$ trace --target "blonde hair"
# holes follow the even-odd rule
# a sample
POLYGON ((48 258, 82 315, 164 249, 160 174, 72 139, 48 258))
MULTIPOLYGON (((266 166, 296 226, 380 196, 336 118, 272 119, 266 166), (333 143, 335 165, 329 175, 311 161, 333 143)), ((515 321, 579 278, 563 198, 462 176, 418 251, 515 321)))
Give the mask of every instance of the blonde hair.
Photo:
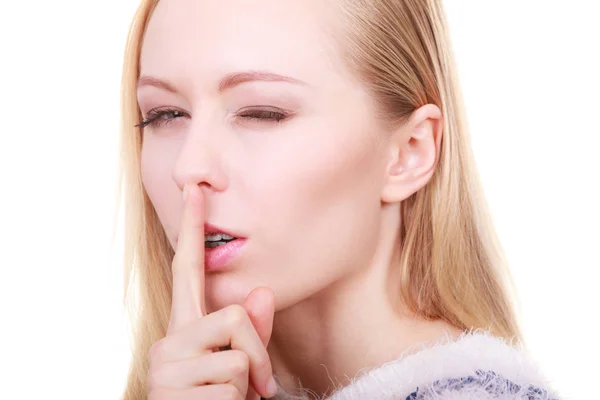
MULTIPOLYGON (((337 35, 338 44, 349 67, 372 93, 382 115, 391 123, 401 123, 418 107, 429 103, 437 105, 443 113, 443 135, 438 165, 429 183, 402 203, 401 249, 398 267, 400 272, 401 302, 407 310, 428 319, 439 319, 465 330, 482 328, 507 339, 521 339, 512 294, 509 289, 511 281, 503 254, 489 215, 471 150, 457 73, 444 11, 441 0, 339 0, 345 28, 344 35, 337 35)), ((146 397, 147 354, 152 344, 165 336, 171 307, 171 263, 174 253, 152 205, 143 188, 140 170, 141 132, 134 126, 141 118, 136 96, 140 51, 146 25, 158 0, 143 0, 132 22, 126 47, 122 81, 122 122, 119 194, 125 201, 125 298, 133 325, 133 356, 123 399, 140 400, 146 397)))

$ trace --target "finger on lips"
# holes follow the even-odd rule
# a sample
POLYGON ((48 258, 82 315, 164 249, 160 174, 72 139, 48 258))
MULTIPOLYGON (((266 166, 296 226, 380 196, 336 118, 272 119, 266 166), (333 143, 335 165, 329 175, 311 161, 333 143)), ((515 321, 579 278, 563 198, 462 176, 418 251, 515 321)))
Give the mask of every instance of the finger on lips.
POLYGON ((172 264, 173 286, 171 316, 169 324, 169 332, 177 331, 206 315, 205 300, 204 253, 204 207, 202 193, 197 186, 189 184, 184 188, 185 196, 177 249, 172 264))
POLYGON ((247 392, 249 383, 265 398, 274 395, 271 363, 266 348, 271 328, 266 326, 267 321, 272 326, 272 316, 266 318, 255 315, 250 316, 242 305, 231 305, 210 314, 206 313, 205 298, 204 231, 205 216, 203 194, 196 184, 187 184, 184 189, 182 214, 176 252, 172 264, 172 273, 173 283, 171 313, 167 334, 153 353, 153 358, 169 365, 161 365, 154 381, 176 382, 179 389, 190 380, 202 380, 203 370, 210 384, 204 386, 227 390, 234 386, 242 394, 247 392), (195 371, 193 377, 177 376, 176 371, 195 371), (220 360, 222 369, 216 370, 214 360, 220 360), (227 346, 232 350, 217 352, 213 351, 227 346), (199 364, 193 368, 183 368, 184 364, 199 364), (253 324, 253 320, 259 324, 260 336, 253 324), (233 386, 223 386, 218 383, 229 384, 233 382, 233 386), (215 358, 209 363, 205 357, 215 358))

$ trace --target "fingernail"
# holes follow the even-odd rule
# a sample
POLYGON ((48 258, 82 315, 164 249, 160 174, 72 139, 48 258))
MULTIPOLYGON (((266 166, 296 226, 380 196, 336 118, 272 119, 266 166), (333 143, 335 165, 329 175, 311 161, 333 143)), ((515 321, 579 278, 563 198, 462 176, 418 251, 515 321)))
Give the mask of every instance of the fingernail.
POLYGON ((188 185, 186 184, 184 185, 183 196, 183 202, 185 202, 187 198, 188 192, 188 185))
POLYGON ((266 389, 269 395, 269 397, 272 397, 276 395, 277 393, 278 392, 276 383, 273 377, 272 375, 267 385, 266 389))

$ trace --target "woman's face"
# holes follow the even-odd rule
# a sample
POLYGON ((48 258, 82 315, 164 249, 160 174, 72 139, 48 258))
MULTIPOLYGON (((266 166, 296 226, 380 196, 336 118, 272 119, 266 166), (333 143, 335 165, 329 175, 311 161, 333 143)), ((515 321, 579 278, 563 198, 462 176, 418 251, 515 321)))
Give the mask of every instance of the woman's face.
POLYGON ((378 240, 381 191, 385 176, 386 148, 381 130, 375 120, 372 99, 348 73, 325 28, 335 26, 335 13, 321 0, 284 1, 278 0, 245 1, 237 0, 162 0, 154 11, 143 43, 138 101, 143 117, 149 119, 152 110, 171 110, 143 129, 142 176, 144 185, 171 243, 175 247, 182 210, 181 190, 186 182, 194 182, 202 186, 205 199, 207 222, 247 238, 241 253, 222 270, 206 273, 207 308, 212 311, 233 303, 241 303, 252 288, 264 285, 274 289, 278 309, 294 304, 369 263, 378 240))

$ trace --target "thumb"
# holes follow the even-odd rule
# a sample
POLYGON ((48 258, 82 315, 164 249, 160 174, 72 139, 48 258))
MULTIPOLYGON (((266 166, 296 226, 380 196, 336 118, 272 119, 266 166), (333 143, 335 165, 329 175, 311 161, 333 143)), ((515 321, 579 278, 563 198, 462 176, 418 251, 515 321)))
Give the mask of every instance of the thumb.
POLYGON ((266 347, 270 339, 272 332, 275 308, 275 296, 273 291, 267 287, 257 287, 250 292, 242 305, 248 314, 254 327, 265 347, 266 347))

